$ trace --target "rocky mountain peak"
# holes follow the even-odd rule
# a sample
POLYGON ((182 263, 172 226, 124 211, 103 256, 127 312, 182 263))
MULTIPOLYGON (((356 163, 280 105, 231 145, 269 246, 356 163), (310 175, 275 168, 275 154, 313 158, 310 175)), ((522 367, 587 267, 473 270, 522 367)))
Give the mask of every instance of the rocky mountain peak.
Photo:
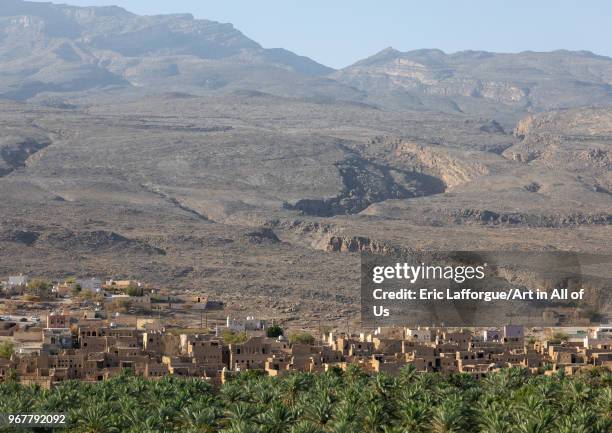
MULTIPOLYGON (((88 91, 115 86, 147 93, 154 93, 161 89, 195 94, 228 89, 232 91, 245 87, 255 90, 265 90, 273 86, 281 93, 293 93, 313 86, 296 85, 297 82, 328 74, 333 70, 310 59, 282 49, 267 50, 235 28, 232 24, 194 18, 191 14, 140 16, 115 6, 101 7, 81 7, 16 0, 3 0, 0 4, 0 97, 22 100, 26 99, 55 97, 58 93, 88 91)), ((344 85, 336 84, 336 88, 343 89, 344 85)))

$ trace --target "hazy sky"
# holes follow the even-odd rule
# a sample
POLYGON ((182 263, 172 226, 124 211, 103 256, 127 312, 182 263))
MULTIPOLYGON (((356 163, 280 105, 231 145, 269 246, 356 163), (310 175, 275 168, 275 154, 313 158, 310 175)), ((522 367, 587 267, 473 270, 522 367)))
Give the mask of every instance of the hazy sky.
POLYGON ((526 50, 547 51, 556 49, 589 50, 599 54, 612 56, 612 1, 602 0, 419 0, 175 0, 66 0, 62 2, 77 5, 97 5, 116 4, 136 13, 147 14, 190 12, 197 17, 232 23, 246 35, 268 48, 282 47, 336 68, 345 66, 390 46, 403 51, 421 48, 440 48, 448 53, 468 49, 504 52, 514 52, 526 50))

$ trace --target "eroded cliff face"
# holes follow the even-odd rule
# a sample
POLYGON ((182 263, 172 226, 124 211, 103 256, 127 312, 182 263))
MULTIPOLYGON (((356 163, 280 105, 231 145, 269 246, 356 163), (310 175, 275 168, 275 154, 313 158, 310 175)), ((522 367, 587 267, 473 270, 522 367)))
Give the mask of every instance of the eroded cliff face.
POLYGON ((454 154, 450 151, 445 149, 437 149, 432 146, 426 146, 413 142, 405 142, 401 141, 395 146, 394 153, 394 157, 401 161, 406 161, 417 166, 423 171, 438 177, 443 181, 447 188, 451 189, 461 184, 469 182, 480 176, 488 174, 490 171, 485 165, 475 160, 470 160, 470 155, 465 153, 459 154, 454 154))
POLYGON ((612 112, 605 108, 588 108, 571 110, 547 112, 536 115, 530 115, 519 121, 514 131, 516 139, 515 145, 506 150, 504 154, 507 158, 526 162, 537 160, 550 164, 558 164, 579 159, 595 166, 612 167, 609 152, 612 134, 612 112))
POLYGON ((436 49, 427 49, 404 52, 388 48, 380 52, 334 73, 332 77, 366 92, 368 99, 378 103, 419 110, 434 109, 480 115, 487 112, 487 117, 508 114, 527 114, 530 110, 541 111, 569 107, 610 104, 609 84, 602 77, 609 76, 612 66, 610 59, 585 52, 558 51, 550 53, 533 53, 501 54, 479 51, 467 51, 448 54, 436 49))
POLYGON ((454 209, 447 213, 448 222, 456 224, 478 224, 498 226, 498 225, 515 226, 521 226, 537 228, 555 228, 570 227, 586 225, 607 225, 612 224, 612 214, 608 213, 591 214, 587 214, 579 212, 572 212, 562 215, 533 214, 514 212, 500 212, 478 209, 454 209))
POLYGON ((522 140, 530 131, 534 126, 535 122, 535 118, 533 115, 529 115, 519 121, 514 131, 514 136, 522 140))
POLYGON ((19 168, 25 167, 26 163, 30 157, 51 144, 51 140, 47 137, 39 135, 35 136, 11 135, 9 130, 7 135, 0 138, 0 176, 6 175, 19 168))
POLYGON ((342 191, 335 197, 324 199, 302 199, 295 202, 285 204, 285 209, 298 210, 307 215, 326 217, 359 213, 372 204, 391 199, 404 199, 442 193, 445 189, 443 182, 433 176, 413 170, 404 170, 367 160, 359 156, 355 155, 350 158, 336 164, 338 171, 343 183, 342 191))
POLYGON ((612 188, 612 112, 605 108, 587 108, 543 113, 529 116, 519 122, 514 132, 516 139, 515 144, 503 152, 503 156, 511 160, 551 169, 556 169, 575 173, 577 179, 596 192, 609 194, 612 188))
POLYGON ((389 255, 399 253, 401 250, 384 242, 375 240, 362 236, 338 236, 334 235, 326 238, 321 245, 325 251, 330 252, 370 253, 372 254, 389 255))
POLYGON ((297 245, 302 245, 306 247, 327 252, 342 253, 369 253, 387 255, 400 253, 403 249, 393 245, 388 241, 372 239, 366 236, 355 235, 346 233, 346 228, 329 222, 319 222, 303 220, 291 220, 282 222, 275 222, 273 226, 280 238, 284 239, 297 245))
MULTIPOLYGON (((549 291, 555 289, 585 290, 584 300, 576 311, 577 316, 589 319, 600 317, 596 311, 608 311, 612 306, 612 296, 606 288, 610 280, 600 276, 608 272, 599 273, 590 268, 592 264, 605 267, 612 257, 589 255, 584 264, 582 259, 564 256, 556 247, 550 245, 538 248, 538 251, 562 254, 558 262, 551 256, 550 266, 557 266, 563 270, 563 275, 553 272, 547 263, 524 264, 518 267, 513 262, 520 259, 521 255, 514 258, 510 255, 508 264, 501 259, 493 274, 516 287, 525 287, 535 290, 549 291), (566 264, 570 264, 570 268, 565 268, 566 264)), ((297 220, 277 225, 278 230, 290 230, 310 239, 309 247, 335 255, 338 254, 356 257, 363 253, 373 255, 396 257, 399 262, 412 253, 425 250, 416 239, 413 246, 395 242, 389 239, 377 239, 369 236, 354 234, 353 230, 320 222, 314 223, 301 220, 297 220)), ((517 245, 513 248, 522 252, 526 247, 517 245)), ((523 221, 516 224, 523 227, 527 224, 523 221)), ((486 221, 490 219, 488 215, 481 215, 486 221)), ((503 258, 504 253, 493 252, 493 257, 500 253, 503 258)), ((544 227, 533 224, 531 227, 544 227)))
POLYGON ((485 98, 502 104, 526 104, 528 94, 526 90, 513 83, 505 81, 485 80, 463 77, 456 77, 452 67, 433 68, 429 65, 402 58, 395 58, 383 64, 375 66, 355 66, 335 74, 341 80, 352 84, 365 86, 369 84, 386 82, 391 85, 401 89, 439 96, 448 97, 456 96, 485 98))

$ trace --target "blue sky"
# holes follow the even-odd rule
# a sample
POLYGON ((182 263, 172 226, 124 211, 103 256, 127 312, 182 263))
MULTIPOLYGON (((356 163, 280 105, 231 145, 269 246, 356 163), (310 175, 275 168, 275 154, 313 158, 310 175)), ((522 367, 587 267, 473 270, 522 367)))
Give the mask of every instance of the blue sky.
POLYGON ((197 17, 232 23, 246 35, 268 48, 282 47, 336 68, 346 66, 390 46, 403 51, 421 48, 438 48, 450 53, 467 49, 503 52, 515 52, 527 50, 546 51, 557 49, 586 50, 612 57, 612 2, 606 0, 574 1, 566 0, 425 0, 418 1, 402 0, 173 0, 63 0, 64 3, 83 6, 115 4, 136 13, 147 14, 190 12, 197 17))

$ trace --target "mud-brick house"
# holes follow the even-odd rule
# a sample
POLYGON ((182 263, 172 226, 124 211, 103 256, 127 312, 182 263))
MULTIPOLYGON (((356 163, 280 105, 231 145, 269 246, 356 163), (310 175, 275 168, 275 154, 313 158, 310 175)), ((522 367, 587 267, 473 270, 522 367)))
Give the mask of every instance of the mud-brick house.
POLYGON ((235 370, 260 369, 263 370, 265 362, 271 353, 271 344, 263 337, 253 337, 243 343, 233 344, 229 344, 229 353, 230 369, 235 370))

